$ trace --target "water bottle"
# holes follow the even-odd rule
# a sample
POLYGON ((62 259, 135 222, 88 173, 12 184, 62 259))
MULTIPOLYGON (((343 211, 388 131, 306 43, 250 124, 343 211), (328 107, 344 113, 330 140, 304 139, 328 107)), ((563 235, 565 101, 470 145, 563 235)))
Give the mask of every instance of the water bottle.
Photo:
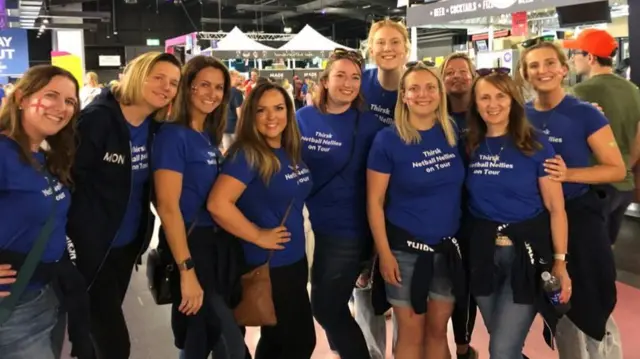
POLYGON ((560 299, 561 293, 561 285, 560 280, 545 270, 541 275, 543 283, 543 288, 548 298, 551 303, 556 309, 557 313, 562 315, 569 311, 570 307, 570 303, 561 303, 560 299))

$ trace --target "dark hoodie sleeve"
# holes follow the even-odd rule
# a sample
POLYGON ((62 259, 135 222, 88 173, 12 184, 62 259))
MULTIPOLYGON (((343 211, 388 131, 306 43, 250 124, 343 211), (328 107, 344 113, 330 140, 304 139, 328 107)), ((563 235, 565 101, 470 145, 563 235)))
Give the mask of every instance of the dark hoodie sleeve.
POLYGON ((87 177, 100 165, 105 148, 105 143, 106 135, 109 129, 108 125, 110 113, 107 108, 100 106, 90 106, 82 111, 78 120, 77 131, 77 148, 73 170, 73 178, 76 183, 81 183, 87 180, 87 177))

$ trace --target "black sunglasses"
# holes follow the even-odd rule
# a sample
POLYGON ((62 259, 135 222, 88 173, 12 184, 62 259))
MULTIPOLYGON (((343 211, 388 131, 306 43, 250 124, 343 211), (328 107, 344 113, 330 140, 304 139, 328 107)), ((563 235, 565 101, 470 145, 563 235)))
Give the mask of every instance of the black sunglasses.
POLYGON ((435 62, 431 61, 410 61, 405 64, 405 66, 407 69, 415 67, 420 64, 421 64, 426 67, 435 67, 435 62))
POLYGON ((344 49, 344 48, 335 48, 329 57, 331 61, 332 60, 347 59, 355 62, 361 69, 364 65, 364 59, 361 54, 357 51, 344 49))
POLYGON ((506 75, 510 74, 511 69, 504 67, 498 67, 496 68, 485 68, 477 69, 476 71, 479 76, 482 77, 495 74, 506 75))
POLYGON ((539 43, 548 42, 552 42, 556 39, 554 35, 544 35, 546 36, 541 36, 526 40, 520 43, 521 46, 526 49, 541 44, 539 43))

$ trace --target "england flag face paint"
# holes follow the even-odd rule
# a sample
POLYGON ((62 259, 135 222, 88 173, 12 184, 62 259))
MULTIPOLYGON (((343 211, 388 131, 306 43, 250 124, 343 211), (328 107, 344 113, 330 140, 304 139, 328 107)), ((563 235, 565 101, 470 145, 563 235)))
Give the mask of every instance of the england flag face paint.
POLYGON ((30 132, 39 137, 46 137, 54 135, 65 127, 74 116, 78 106, 77 89, 74 83, 67 78, 60 76, 55 76, 45 87, 26 98, 23 104, 23 126, 30 132))

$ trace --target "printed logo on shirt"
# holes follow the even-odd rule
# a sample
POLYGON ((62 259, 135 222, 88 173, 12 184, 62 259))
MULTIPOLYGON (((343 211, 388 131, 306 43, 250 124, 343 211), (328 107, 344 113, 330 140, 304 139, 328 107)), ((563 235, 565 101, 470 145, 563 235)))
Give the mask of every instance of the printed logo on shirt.
MULTIPOLYGON (((66 194, 63 190, 63 185, 58 181, 54 179, 54 184, 52 185, 53 189, 51 187, 47 187, 47 188, 42 190, 44 197, 49 197, 55 193, 55 200, 59 202, 60 201, 66 198, 66 194)), ((46 182, 49 182, 48 178, 46 182)))
POLYGON ((447 168, 451 168, 451 160, 455 159, 456 155, 452 153, 443 153, 440 148, 435 148, 437 149, 423 151, 422 153, 425 158, 421 161, 412 163, 412 168, 425 168, 425 172, 430 173, 447 168))
POLYGON ((324 132, 316 131, 314 136, 302 136, 302 142, 308 142, 307 147, 309 150, 321 152, 330 152, 331 148, 336 147, 340 147, 344 144, 333 139, 333 134, 324 132))
POLYGON ((542 132, 548 137, 548 141, 551 143, 563 143, 563 138, 559 137, 551 136, 550 131, 549 129, 544 129, 542 132))
POLYGON ((290 173, 286 174, 285 175, 285 179, 288 180, 297 180, 297 185, 310 181, 310 171, 306 168, 302 167, 295 165, 297 166, 288 165, 288 167, 291 171, 290 173))
POLYGON ((132 170, 135 171, 144 170, 148 168, 148 155, 146 145, 141 146, 133 146, 131 152, 132 150, 132 170))
POLYGON ((125 156, 121 154, 106 152, 103 158, 103 161, 110 163, 119 164, 124 165, 125 161, 125 156))
POLYGON ((513 164, 507 163, 503 161, 500 161, 500 155, 493 155, 479 154, 478 159, 469 165, 470 169, 472 169, 474 175, 482 175, 495 176, 500 175, 502 170, 510 170, 514 168, 513 164))
POLYGON ((216 158, 217 156, 215 152, 213 151, 206 151, 206 153, 208 157, 206 161, 208 165, 215 165, 216 163, 216 158))
POLYGON ((376 117, 383 123, 387 125, 393 125, 394 121, 394 118, 393 118, 391 109, 375 104, 371 104, 370 107, 371 111, 373 111, 376 117))

